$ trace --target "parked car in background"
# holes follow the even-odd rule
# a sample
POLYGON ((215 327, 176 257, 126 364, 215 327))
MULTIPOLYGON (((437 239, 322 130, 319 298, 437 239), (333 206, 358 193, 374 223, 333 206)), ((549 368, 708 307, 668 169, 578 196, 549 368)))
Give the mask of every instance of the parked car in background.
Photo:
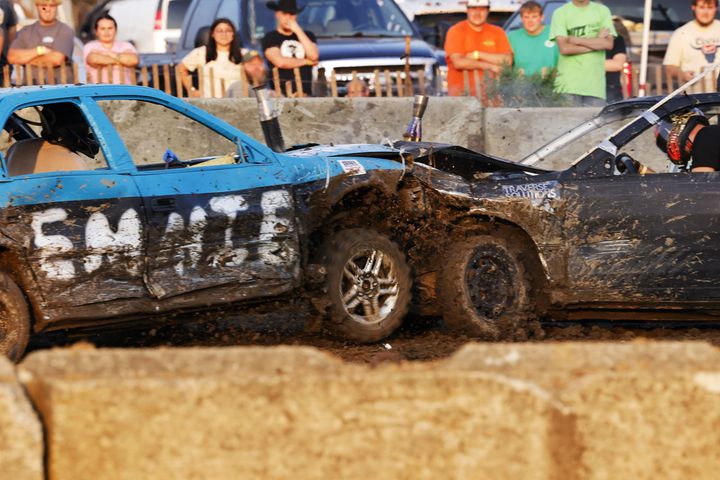
POLYGON ((158 0, 153 29, 153 47, 152 52, 162 52, 173 51, 176 49, 186 12, 192 0, 158 0))
POLYGON ((118 23, 117 40, 130 42, 141 52, 154 52, 153 31, 153 19, 155 15, 154 0, 101 0, 95 8, 91 10, 85 18, 79 30, 80 37, 85 43, 95 39, 94 25, 96 20, 107 13, 114 17, 118 23))
MULTIPOLYGON (((344 94, 346 84, 352 79, 353 71, 370 85, 371 90, 375 89, 374 71, 391 70, 394 79, 395 72, 402 71, 405 65, 406 37, 411 37, 409 63, 413 80, 417 86, 421 75, 428 91, 432 91, 438 65, 438 50, 424 41, 414 27, 393 0, 318 0, 305 3, 305 8, 298 16, 298 21, 305 30, 312 31, 317 37, 320 56, 320 62, 313 70, 314 79, 318 80, 318 70, 324 69, 327 81, 333 72, 337 78, 339 94, 344 94)), ((265 34, 275 29, 274 11, 266 7, 266 0, 193 0, 187 11, 176 53, 168 55, 141 55, 141 65, 176 64, 191 50, 207 42, 209 27, 216 18, 223 17, 229 18, 236 24, 243 46, 260 49, 260 43, 265 34)), ((382 74, 379 79, 384 88, 386 78, 382 74)))

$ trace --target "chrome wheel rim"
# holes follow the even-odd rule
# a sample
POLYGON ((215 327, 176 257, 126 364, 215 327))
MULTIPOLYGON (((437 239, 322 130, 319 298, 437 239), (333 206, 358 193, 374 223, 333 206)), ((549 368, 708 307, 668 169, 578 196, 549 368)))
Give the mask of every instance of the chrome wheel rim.
POLYGON ((344 265, 341 286, 341 297, 345 311, 357 322, 368 325, 380 323, 392 313, 397 303, 400 293, 396 269, 393 260, 381 251, 373 249, 367 249, 353 255, 344 265))

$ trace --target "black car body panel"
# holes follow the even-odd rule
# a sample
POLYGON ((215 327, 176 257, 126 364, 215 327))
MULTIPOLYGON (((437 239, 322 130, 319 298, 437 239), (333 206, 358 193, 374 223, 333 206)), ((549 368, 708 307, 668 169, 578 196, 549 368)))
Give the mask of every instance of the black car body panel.
MULTIPOLYGON (((612 120, 645 111, 568 168, 562 171, 547 171, 518 163, 507 162, 451 146, 436 144, 419 144, 413 149, 406 144, 395 145, 414 155, 412 177, 427 187, 433 199, 427 212, 441 223, 457 225, 457 230, 473 231, 480 225, 505 225, 523 233, 533 246, 544 278, 536 279, 534 289, 542 291, 549 308, 568 318, 602 318, 610 312, 632 312, 645 319, 713 319, 720 311, 720 290, 715 280, 720 269, 720 172, 696 173, 682 171, 640 174, 635 171, 618 172, 617 160, 626 144, 648 130, 661 118, 699 107, 710 117, 720 114, 720 94, 680 95, 651 112, 645 110, 662 99, 650 98, 623 101, 606 107, 598 118, 612 120)), ((439 251, 449 251, 454 247, 448 242, 439 251)), ((424 267, 430 271, 438 266, 429 264, 424 267)))

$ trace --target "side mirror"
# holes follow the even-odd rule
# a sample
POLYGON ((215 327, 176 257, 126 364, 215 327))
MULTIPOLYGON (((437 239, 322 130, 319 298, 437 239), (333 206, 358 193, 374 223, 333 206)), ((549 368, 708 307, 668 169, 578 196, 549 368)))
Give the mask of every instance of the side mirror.
POLYGON ((207 45, 209 41, 210 33, 210 26, 204 26, 199 29, 196 35, 194 44, 194 48, 196 48, 207 45))

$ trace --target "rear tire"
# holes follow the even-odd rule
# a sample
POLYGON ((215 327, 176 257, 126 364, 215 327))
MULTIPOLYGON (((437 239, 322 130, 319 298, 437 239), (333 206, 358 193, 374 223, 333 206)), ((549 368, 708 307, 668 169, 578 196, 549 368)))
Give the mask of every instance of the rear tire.
POLYGON ((400 325, 409 307, 412 283, 409 269, 404 255, 395 243, 383 235, 371 230, 357 228, 337 232, 324 247, 324 264, 326 269, 325 290, 329 303, 326 327, 332 334, 341 338, 364 343, 379 341, 394 332, 400 325))
POLYGON ((507 238, 487 235, 477 235, 452 245, 438 277, 438 294, 445 324, 452 329, 485 340, 511 340, 519 336, 521 327, 526 325, 531 312, 530 286, 524 265, 518 258, 518 253, 507 238))
POLYGON ((27 346, 30 335, 30 314, 28 305, 20 288, 5 272, 0 272, 0 355, 4 355, 15 362, 20 360, 27 346))

